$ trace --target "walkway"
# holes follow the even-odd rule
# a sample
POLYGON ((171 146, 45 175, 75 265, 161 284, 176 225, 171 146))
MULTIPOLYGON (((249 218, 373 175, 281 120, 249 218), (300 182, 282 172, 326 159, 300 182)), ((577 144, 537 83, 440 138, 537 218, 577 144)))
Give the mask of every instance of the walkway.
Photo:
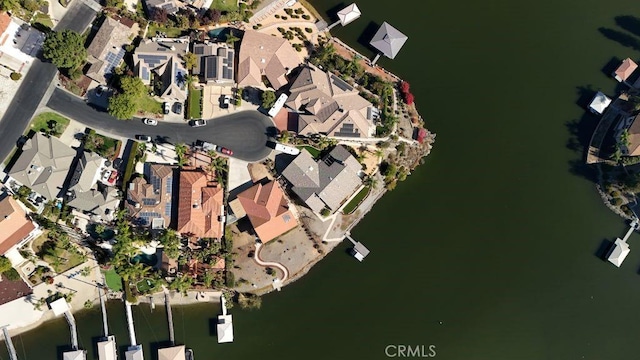
POLYGON ((274 280, 273 285, 275 289, 279 290, 283 283, 288 279, 289 275, 289 271, 285 266, 280 263, 274 262, 269 262, 261 260, 259 256, 261 247, 264 245, 260 243, 256 243, 255 247, 256 247, 254 258, 257 264, 264 267, 273 267, 277 268, 283 272, 283 278, 274 280))
POLYGON ((615 105, 620 101, 616 99, 607 110, 602 117, 593 133, 592 137, 590 141, 586 161, 587 164, 591 164, 605 162, 608 160, 600 157, 601 147, 607 133, 615 121, 623 115, 622 111, 615 105))

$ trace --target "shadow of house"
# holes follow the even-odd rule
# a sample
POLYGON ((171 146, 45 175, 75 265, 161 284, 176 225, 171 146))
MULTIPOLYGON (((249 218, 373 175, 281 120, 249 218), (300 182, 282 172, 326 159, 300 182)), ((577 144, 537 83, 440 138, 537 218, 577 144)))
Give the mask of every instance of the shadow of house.
POLYGON ((330 25, 331 24, 339 20, 337 13, 341 10, 348 6, 345 2, 341 2, 336 5, 326 10, 324 16, 330 25))
POLYGON ((597 257, 603 261, 607 261, 607 258, 609 254, 615 245, 614 242, 607 239, 603 239, 596 250, 595 255, 597 257))
MULTIPOLYGON (((377 54, 380 52, 370 44, 371 40, 378 30, 380 28, 381 24, 371 21, 365 28, 357 40, 358 43, 366 48, 373 54, 377 54)), ((365 55, 367 54, 362 54, 365 55)))

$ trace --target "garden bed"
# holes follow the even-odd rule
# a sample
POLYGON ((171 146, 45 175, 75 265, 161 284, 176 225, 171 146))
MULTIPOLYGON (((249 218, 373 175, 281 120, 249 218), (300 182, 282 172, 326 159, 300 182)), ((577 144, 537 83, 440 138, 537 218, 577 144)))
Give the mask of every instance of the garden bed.
POLYGON ((367 186, 362 189, 361 190, 343 209, 342 212, 346 215, 353 213, 362 202, 368 195, 370 191, 370 187, 367 186))

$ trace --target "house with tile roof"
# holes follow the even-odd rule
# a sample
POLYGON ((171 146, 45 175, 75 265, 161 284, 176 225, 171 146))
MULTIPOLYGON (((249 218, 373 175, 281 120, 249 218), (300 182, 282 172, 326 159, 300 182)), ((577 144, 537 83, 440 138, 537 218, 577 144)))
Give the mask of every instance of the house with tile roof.
POLYGON ((23 208, 19 205, 17 201, 10 196, 6 196, 0 200, 0 257, 6 254, 10 251, 18 248, 34 238, 38 232, 38 226, 27 217, 23 208))
POLYGON ((322 71, 310 64, 302 69, 290 87, 290 95, 286 101, 285 106, 298 114, 297 127, 297 133, 301 135, 321 134, 333 137, 372 137, 375 133, 375 126, 372 119, 373 105, 368 101, 359 95, 359 91, 334 74, 322 71))
POLYGON ((246 30, 240 44, 238 59, 237 82, 239 87, 251 86, 261 88, 265 87, 262 80, 263 75, 268 80, 272 87, 277 90, 288 83, 287 75, 300 64, 301 60, 296 52, 287 40, 281 38, 251 30, 246 30))
POLYGON ((115 19, 109 16, 105 16, 104 20, 95 36, 87 49, 87 60, 90 64, 89 68, 86 73, 87 76, 101 84, 106 84, 108 79, 113 73, 114 68, 120 65, 126 52, 124 46, 130 44, 139 31, 138 24, 126 18, 121 18, 115 19))
POLYGON ((180 170, 179 189, 177 232, 184 236, 202 238, 209 238, 220 239, 224 233, 223 223, 224 207, 223 203, 224 193, 222 186, 215 182, 209 181, 205 172, 200 170, 180 170))
POLYGON ((155 38, 144 40, 138 47, 133 55, 134 73, 142 80, 145 85, 152 85, 156 92, 156 95, 166 101, 185 101, 187 97, 187 84, 186 77, 188 74, 184 66, 183 56, 187 53, 189 46, 189 37, 181 38, 155 38))
POLYGON ((352 154, 342 146, 338 145, 323 158, 316 162, 307 151, 302 151, 285 169, 282 174, 291 186, 291 190, 314 212, 319 213, 326 207, 333 212, 339 209, 342 204, 362 185, 362 166, 352 154))
POLYGON ((161 164, 146 164, 145 169, 145 177, 138 177, 132 180, 127 189, 127 194, 126 207, 133 223, 142 226, 149 226, 153 229, 159 229, 171 227, 173 223, 172 219, 174 199, 174 173, 175 167, 161 164))
POLYGON ((235 79, 234 75, 235 69, 235 50, 224 43, 214 43, 206 42, 204 43, 197 43, 193 45, 193 52, 197 58, 196 64, 192 72, 200 77, 201 81, 208 83, 225 83, 223 84, 233 83, 235 79))
POLYGON ((634 61, 629 58, 625 58, 622 62, 620 66, 616 69, 612 75, 618 82, 623 82, 627 80, 638 67, 638 66, 634 61))
POLYGON ((290 209, 290 205, 282 190, 276 181, 272 180, 263 184, 258 182, 246 190, 237 195, 237 199, 251 223, 257 236, 264 243, 274 239, 292 229, 298 225, 297 221, 290 209))
POLYGON ((76 155, 76 151, 66 145, 56 138, 46 136, 40 133, 36 133, 32 138, 28 139, 22 148, 22 152, 8 174, 12 178, 17 182, 30 188, 37 193, 48 200, 52 200, 61 196, 69 170, 76 155))
POLYGON ((11 22, 11 18, 9 14, 8 13, 4 11, 0 11, 0 37, 7 30, 11 22))

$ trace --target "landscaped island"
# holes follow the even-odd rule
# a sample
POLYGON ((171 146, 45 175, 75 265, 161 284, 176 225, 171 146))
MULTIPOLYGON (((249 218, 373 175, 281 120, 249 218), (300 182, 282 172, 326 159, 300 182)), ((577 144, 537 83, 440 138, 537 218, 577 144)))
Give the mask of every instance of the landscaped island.
MULTIPOLYGON (((350 238, 350 231, 385 192, 392 190, 425 161, 435 139, 418 113, 409 83, 396 77, 330 35, 328 28, 316 11, 297 2, 220 0, 194 2, 146 0, 134 9, 119 1, 108 1, 87 35, 70 31, 48 32, 43 55, 60 68, 59 87, 52 96, 66 96, 66 90, 86 99, 37 114, 16 151, 6 160, 0 207, 0 267, 1 285, 21 289, 0 300, 0 321, 18 330, 53 316, 43 307, 63 297, 75 309, 93 306, 100 288, 106 290, 108 297, 133 303, 162 301, 160 294, 171 294, 174 303, 227 300, 227 308, 236 303, 249 308, 261 307, 260 295, 297 280, 344 239, 350 238), (75 117, 89 106, 99 109, 100 121, 75 117), (23 320, 6 315, 17 311, 30 312, 23 320)), ((337 14, 343 26, 356 19, 360 13, 354 3, 337 14)), ((375 36, 395 36, 406 41, 407 37, 386 23, 375 36)), ((379 52, 393 59, 401 48, 375 46, 379 52)), ((358 243, 355 257, 363 259, 368 250, 358 243)))

